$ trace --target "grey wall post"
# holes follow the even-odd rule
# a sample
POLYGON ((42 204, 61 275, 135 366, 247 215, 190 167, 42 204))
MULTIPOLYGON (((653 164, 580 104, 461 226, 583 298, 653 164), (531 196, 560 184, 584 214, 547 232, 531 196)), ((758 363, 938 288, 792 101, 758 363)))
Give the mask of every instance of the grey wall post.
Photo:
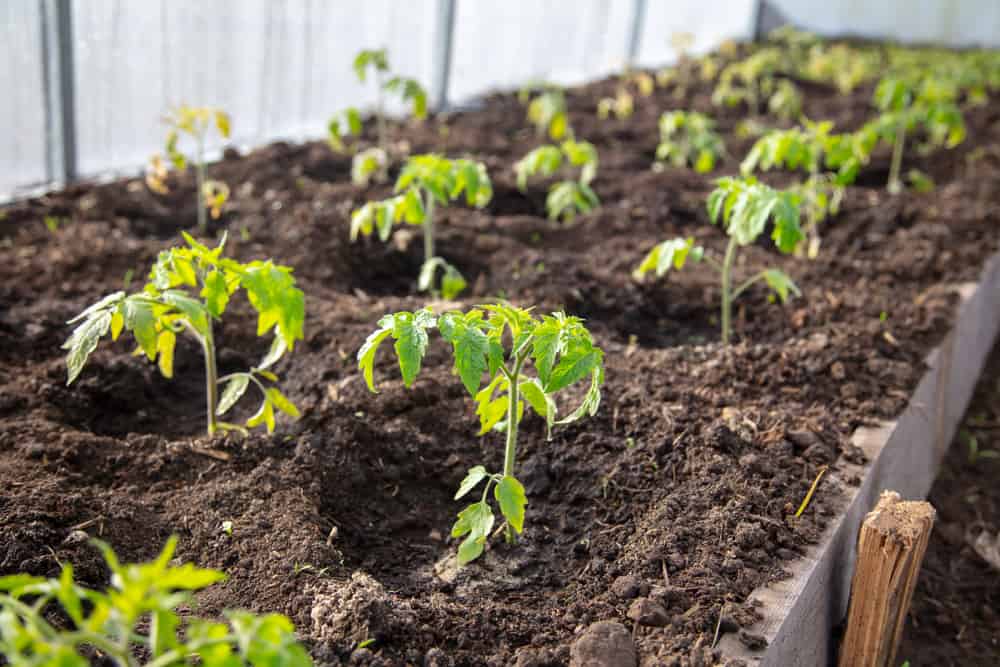
POLYGON ((434 77, 432 81, 431 102, 432 107, 436 112, 444 111, 448 104, 448 92, 450 75, 454 25, 454 13, 456 0, 437 0, 437 14, 434 59, 434 77))
POLYGON ((646 0, 633 0, 632 15, 626 42, 626 62, 629 67, 633 66, 638 56, 643 26, 646 13, 646 0))
POLYGON ((46 136, 46 175, 49 182, 65 184, 75 179, 77 174, 74 68, 72 32, 72 13, 71 0, 40 0, 42 57, 46 136))

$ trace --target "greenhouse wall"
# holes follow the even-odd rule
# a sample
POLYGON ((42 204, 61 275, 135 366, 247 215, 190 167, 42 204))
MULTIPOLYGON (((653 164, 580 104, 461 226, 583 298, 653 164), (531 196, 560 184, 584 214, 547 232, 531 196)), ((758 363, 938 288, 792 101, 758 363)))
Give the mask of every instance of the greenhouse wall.
MULTIPOLYGON (((680 30, 695 35, 695 51, 707 51, 726 38, 751 38, 757 24, 758 0, 508 0, 500 3, 463 0, 371 0, 361 3, 314 0, 162 0, 142 3, 117 0, 14 0, 0 4, 0 81, 8 100, 0 109, 0 197, 63 180, 63 149, 69 140, 76 174, 89 178, 117 170, 136 170, 161 146, 164 130, 159 118, 173 105, 183 103, 224 107, 233 116, 233 143, 248 147, 281 138, 296 140, 321 136, 331 113, 348 105, 371 105, 374 91, 355 80, 349 61, 359 49, 388 45, 394 70, 425 82, 435 98, 461 103, 492 89, 516 87, 532 79, 576 83, 617 71, 630 59, 643 66, 663 65, 674 59, 669 37, 680 30), (72 76, 62 82, 57 51, 61 45, 72 58, 72 76), (63 44, 55 21, 60 5, 69 17, 63 44), (60 82, 71 87, 71 98, 61 105, 60 82), (70 132, 60 131, 60 121, 68 111, 70 132)), ((843 34, 849 26, 861 35, 951 44, 996 44, 1000 37, 1000 4, 989 0, 887 0, 876 4, 859 0, 767 0, 766 14, 824 34, 843 34)))

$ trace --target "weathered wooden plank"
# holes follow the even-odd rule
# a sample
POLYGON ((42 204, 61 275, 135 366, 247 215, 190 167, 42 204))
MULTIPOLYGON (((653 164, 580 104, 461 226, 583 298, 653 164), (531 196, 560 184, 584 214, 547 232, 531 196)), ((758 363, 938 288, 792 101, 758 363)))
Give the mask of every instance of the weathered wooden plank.
POLYGON ((865 451, 870 463, 863 467, 843 462, 825 478, 824 485, 836 484, 845 498, 843 512, 838 520, 831 521, 817 545, 788 567, 790 578, 758 589, 750 596, 761 601, 762 620, 748 631, 763 636, 769 643, 764 651, 751 651, 733 635, 726 635, 719 641, 725 660, 740 658, 748 664, 782 667, 830 665, 835 647, 830 630, 845 618, 856 555, 854 547, 861 523, 883 489, 895 489, 905 498, 924 498, 933 483, 940 462, 949 445, 975 387, 980 372, 1000 327, 1000 253, 988 261, 978 282, 955 287, 962 300, 952 330, 928 358, 928 368, 904 412, 895 420, 857 430, 852 441, 865 451), (849 486, 844 480, 857 474, 863 481, 857 486, 849 486))

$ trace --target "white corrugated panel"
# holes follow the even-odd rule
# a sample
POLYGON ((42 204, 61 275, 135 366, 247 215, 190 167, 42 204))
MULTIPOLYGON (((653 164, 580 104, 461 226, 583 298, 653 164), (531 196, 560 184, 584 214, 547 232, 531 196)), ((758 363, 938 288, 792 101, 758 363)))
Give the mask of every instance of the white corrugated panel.
POLYGON ((908 42, 926 42, 957 46, 981 45, 995 47, 1000 45, 1000 0, 840 0, 767 0, 790 23, 826 35, 853 35, 877 38, 886 38, 908 42))
POLYGON ((435 1, 422 0, 403 3, 385 0, 350 3, 315 0, 214 0, 166 0, 139 3, 116 0, 77 0, 73 3, 80 172, 86 174, 141 164, 161 146, 165 129, 159 121, 164 111, 177 104, 220 106, 232 114, 234 142, 254 145, 277 138, 320 137, 331 114, 348 105, 370 105, 374 97, 372 86, 362 86, 356 79, 350 64, 358 49, 390 46, 390 60, 395 71, 430 84, 434 39, 435 1))
POLYGON ((626 42, 632 3, 624 0, 510 0, 503 2, 456 1, 456 8, 449 98, 458 102, 493 89, 513 89, 526 82, 544 80, 565 84, 576 83, 620 69, 626 58, 626 42))
POLYGON ((684 1, 648 0, 637 58, 638 65, 653 67, 674 62, 677 56, 671 45, 671 37, 676 33, 689 33, 694 36, 692 53, 702 53, 712 50, 725 40, 730 39, 744 40, 752 37, 753 23, 755 16, 756 0, 720 0, 684 1))
POLYGON ((43 86, 42 34, 39 1, 0 2, 0 90, 4 91, 0 112, 0 193, 23 187, 41 183, 46 180, 46 158, 43 86))

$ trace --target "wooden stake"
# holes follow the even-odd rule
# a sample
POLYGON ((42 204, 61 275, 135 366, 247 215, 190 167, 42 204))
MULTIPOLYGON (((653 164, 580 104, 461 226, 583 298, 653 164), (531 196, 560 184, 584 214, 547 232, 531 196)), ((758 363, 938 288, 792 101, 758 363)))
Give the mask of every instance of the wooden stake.
POLYGON ((889 667, 895 664, 896 655, 919 572, 936 514, 930 503, 919 501, 902 501, 899 494, 893 491, 884 491, 874 510, 868 514, 862 525, 859 538, 857 566, 853 577, 847 627, 840 654, 839 667, 889 667))

